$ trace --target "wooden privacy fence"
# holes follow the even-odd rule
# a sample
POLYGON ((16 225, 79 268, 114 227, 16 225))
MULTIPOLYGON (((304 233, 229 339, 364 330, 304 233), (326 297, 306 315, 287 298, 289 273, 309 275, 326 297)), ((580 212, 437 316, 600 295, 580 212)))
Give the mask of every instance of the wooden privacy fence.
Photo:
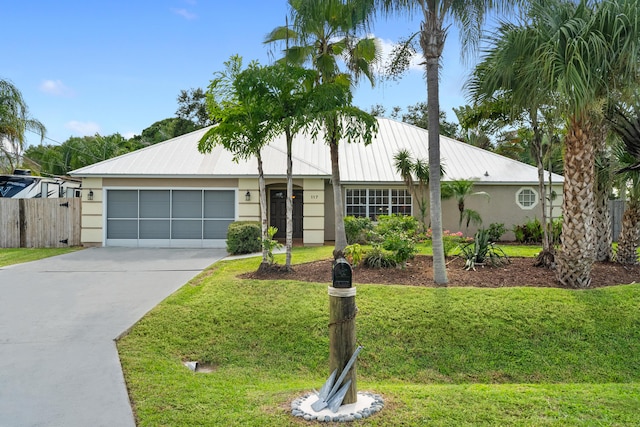
POLYGON ((14 248, 18 247, 37 248, 80 246, 81 217, 81 198, 18 199, 0 198, 0 248, 14 248))

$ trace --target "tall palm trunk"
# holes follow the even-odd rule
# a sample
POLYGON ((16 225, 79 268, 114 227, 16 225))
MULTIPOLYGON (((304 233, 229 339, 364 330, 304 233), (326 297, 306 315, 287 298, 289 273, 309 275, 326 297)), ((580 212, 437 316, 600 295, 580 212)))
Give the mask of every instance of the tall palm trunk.
POLYGON ((285 128, 285 133, 287 148, 287 188, 286 211, 286 240, 285 244, 286 250, 286 261, 285 266, 286 270, 290 270, 291 265, 293 234, 293 189, 292 166, 292 136, 290 127, 285 128))
POLYGON ((594 135, 595 157, 603 160, 596 166, 597 170, 595 177, 594 194, 594 217, 593 221, 595 237, 595 260, 600 262, 613 260, 613 252, 612 245, 613 241, 612 234, 612 226, 609 205, 609 195, 612 191, 613 185, 612 169, 606 153, 606 138, 609 132, 609 127, 602 123, 594 129, 594 135))
POLYGON ((335 233, 335 245, 333 253, 335 259, 337 259, 344 256, 344 251, 347 245, 346 232, 344 222, 344 209, 341 185, 340 180, 338 145, 337 141, 333 140, 329 144, 332 169, 332 183, 334 199, 335 233))
POLYGON ((267 247, 264 243, 269 238, 268 231, 267 204, 267 200, 266 185, 264 175, 262 158, 260 152, 257 152, 257 158, 259 177, 258 176, 259 185, 259 200, 260 208, 261 230, 262 242, 263 240, 262 249, 262 261, 258 271, 270 267, 269 256, 269 252, 267 247))
POLYGON ((420 43, 426 63, 427 91, 427 102, 429 126, 428 137, 429 177, 430 201, 430 214, 432 233, 433 255, 433 273, 435 285, 446 285, 448 281, 446 269, 443 240, 440 167, 439 102, 439 63, 445 40, 445 33, 442 26, 442 20, 437 16, 435 11, 429 11, 427 5, 423 5, 424 20, 421 25, 421 34, 420 43))
POLYGON ((618 248, 616 256, 616 262, 623 264, 634 264, 638 263, 638 259, 637 250, 640 243, 640 202, 631 200, 623 215, 622 222, 622 226, 618 241, 618 248))
POLYGON ((593 193, 595 176, 594 161, 594 148, 589 138, 590 126, 586 121, 572 118, 565 141, 565 158, 563 194, 563 208, 562 245, 557 257, 557 280, 564 286, 575 288, 585 288, 590 286, 591 282, 590 274, 594 259, 594 234, 593 225, 594 197, 593 193))

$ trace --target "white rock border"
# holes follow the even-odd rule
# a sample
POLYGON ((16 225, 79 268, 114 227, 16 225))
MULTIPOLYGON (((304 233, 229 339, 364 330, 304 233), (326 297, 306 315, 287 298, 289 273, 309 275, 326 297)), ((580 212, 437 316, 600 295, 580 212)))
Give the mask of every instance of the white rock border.
POLYGON ((294 400, 291 404, 292 415, 303 419, 307 421, 334 422, 349 422, 366 418, 380 411, 384 406, 384 400, 380 395, 369 392, 357 392, 357 403, 342 405, 335 413, 327 408, 320 411, 316 411, 310 406, 318 400, 316 393, 308 393, 301 397, 294 400))

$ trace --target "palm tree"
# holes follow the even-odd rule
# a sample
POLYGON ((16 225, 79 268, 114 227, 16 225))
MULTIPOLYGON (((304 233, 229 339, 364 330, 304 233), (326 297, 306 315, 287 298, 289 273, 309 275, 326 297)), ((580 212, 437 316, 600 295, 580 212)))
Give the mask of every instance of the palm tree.
MULTIPOLYGON (((373 82, 373 76, 370 66, 379 54, 374 38, 356 38, 356 33, 366 29, 369 16, 373 11, 373 7, 369 2, 360 0, 289 0, 292 19, 292 27, 286 26, 277 27, 265 38, 265 43, 287 41, 283 61, 293 64, 303 64, 308 61, 314 70, 318 72, 316 85, 356 81, 363 75, 373 82), (339 69, 338 62, 339 58, 345 58, 349 70, 346 74, 339 69)), ((377 126, 372 116, 353 108, 343 108, 340 112, 325 114, 324 125, 325 140, 330 148, 332 171, 332 184, 334 196, 335 238, 334 258, 342 257, 347 243, 344 225, 344 210, 339 167, 338 143, 345 133, 350 135, 350 139, 358 139, 358 133, 363 133, 365 142, 370 142, 370 136, 377 126)))
POLYGON ((271 264, 266 243, 270 239, 268 229, 266 187, 261 152, 263 147, 270 141, 277 131, 267 119, 269 106, 264 104, 265 94, 264 87, 256 83, 260 80, 261 70, 257 63, 251 63, 246 71, 242 71, 242 58, 238 56, 232 56, 225 64, 225 70, 214 74, 214 78, 210 83, 207 93, 207 107, 212 119, 218 124, 207 131, 199 142, 198 148, 200 152, 211 152, 214 146, 219 144, 234 154, 235 161, 252 157, 257 157, 259 181, 261 229, 263 244, 262 262, 259 269, 268 268, 271 264))
POLYGON ((624 166, 616 173, 619 177, 621 192, 627 195, 627 205, 622 218, 622 226, 618 242, 618 249, 616 255, 616 262, 623 264, 634 264, 638 263, 637 249, 640 244, 640 105, 635 105, 631 111, 625 111, 617 107, 612 116, 611 121, 614 130, 624 145, 616 147, 615 154, 619 163, 624 166))
POLYGON ((420 212, 420 219, 425 230, 427 228, 426 219, 426 212, 428 208, 428 199, 426 196, 426 191, 429 181, 429 172, 428 163, 422 159, 418 159, 414 160, 408 150, 403 149, 394 154, 394 165, 396 170, 402 178, 410 193, 415 201, 420 212), (417 180, 417 184, 414 178, 414 174, 417 180))
POLYGON ((511 29, 492 50, 497 50, 501 56, 524 68, 520 76, 547 94, 566 120, 562 246, 556 258, 558 280, 563 286, 584 288, 591 284, 590 273, 594 258, 594 237, 593 228, 595 171, 596 127, 601 121, 601 109, 603 99, 614 84, 623 87, 633 82, 637 71, 638 31, 640 21, 638 0, 599 3, 593 8, 584 0, 577 3, 566 1, 545 1, 532 4, 526 24, 511 29))
POLYGON ((410 14, 416 12, 422 16, 419 33, 419 38, 425 65, 427 84, 427 99, 429 122, 428 127, 430 205, 431 226, 433 233, 433 248, 434 282, 440 285, 446 285, 448 281, 447 277, 443 244, 442 215, 440 179, 440 146, 439 141, 440 133, 439 80, 440 62, 448 28, 444 21, 448 19, 459 25, 463 46, 476 48, 485 15, 490 10, 516 2, 505 0, 484 1, 474 0, 470 1, 460 0, 372 0, 384 13, 406 12, 410 14))
POLYGON ((20 155, 24 148, 25 138, 25 134, 27 130, 33 131, 41 136, 41 141, 43 140, 46 132, 45 126, 40 122, 30 116, 27 106, 20 91, 10 82, 6 80, 0 79, 0 151, 7 163, 6 167, 8 173, 14 170, 20 163, 20 155))
POLYGON ((470 196, 481 195, 489 198, 489 194, 485 192, 473 192, 474 182, 471 180, 462 179, 443 183, 442 199, 455 198, 457 202, 459 213, 459 227, 465 221, 467 229, 470 223, 472 223, 479 225, 483 222, 479 213, 474 210, 466 208, 465 203, 467 197, 470 196))

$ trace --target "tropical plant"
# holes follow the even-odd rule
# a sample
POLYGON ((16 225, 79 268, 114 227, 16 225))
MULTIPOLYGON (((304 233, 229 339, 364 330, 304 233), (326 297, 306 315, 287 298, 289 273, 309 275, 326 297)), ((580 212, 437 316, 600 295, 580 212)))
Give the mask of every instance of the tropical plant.
POLYGON ((380 244, 375 244, 370 250, 366 252, 362 262, 364 267, 371 268, 389 268, 396 267, 397 263, 394 256, 392 252, 384 249, 380 244))
POLYGON ((616 173, 621 191, 626 197, 627 202, 622 221, 622 226, 618 240, 618 246, 615 258, 617 263, 628 264, 634 264, 638 262, 637 250, 640 244, 640 104, 636 103, 625 111, 620 108, 616 108, 611 119, 614 130, 623 142, 615 147, 615 155, 621 167, 616 173))
POLYGON ((21 92, 9 81, 0 78, 0 170, 10 173, 20 165, 20 159, 25 143, 25 134, 28 129, 40 135, 42 142, 46 132, 45 126, 37 120, 31 117, 26 103, 22 96, 21 92))
POLYGON ((360 244, 355 243, 348 245, 345 249, 345 256, 346 258, 354 268, 358 266, 362 261, 365 252, 360 244))
POLYGON ((499 241, 504 233, 506 232, 505 224, 503 223, 491 223, 488 228, 487 231, 490 241, 495 243, 499 241))
MULTIPOLYGON (((366 76, 373 84, 373 77, 371 65, 380 53, 373 37, 356 37, 357 33, 366 30, 370 16, 374 10, 371 2, 356 0, 347 1, 339 0, 289 0, 292 22, 292 26, 287 25, 275 28, 266 38, 265 43, 286 42, 283 62, 301 65, 308 62, 317 73, 316 85, 341 82, 349 84, 358 80, 361 75, 366 76), (342 72, 338 65, 338 59, 345 59, 349 72, 342 72)), ((322 120, 325 142, 329 145, 332 169, 332 183, 334 195, 335 239, 334 259, 342 258, 347 242, 344 226, 344 210, 339 167, 338 143, 343 139, 350 141, 362 141, 366 144, 370 143, 373 133, 377 131, 377 123, 374 117, 354 107, 347 106, 335 111, 326 113, 322 120)), ((316 128, 312 135, 317 135, 321 129, 316 128)))
MULTIPOLYGON (((258 165, 260 203, 261 233, 263 243, 269 239, 267 213, 266 189, 261 152, 264 145, 268 143, 278 130, 271 121, 267 121, 270 106, 264 104, 264 88, 256 84, 259 77, 260 69, 257 63, 251 63, 248 68, 251 72, 242 73, 242 58, 236 55, 225 62, 225 70, 215 73, 207 92, 207 106, 212 119, 219 124, 211 128, 205 133, 199 142, 198 148, 200 152, 210 152, 215 145, 219 144, 234 154, 235 161, 252 157, 256 157, 258 165)), ((262 252, 262 261, 260 268, 267 268, 271 265, 267 247, 263 245, 262 252)))
POLYGON ((424 228, 427 229, 427 221, 426 221, 428 205, 428 194, 429 172, 428 163, 422 159, 418 159, 414 160, 408 150, 403 149, 394 154, 394 165, 397 172, 399 173, 413 198, 416 202, 420 215, 420 219, 424 228))
MULTIPOLYGON (((594 212, 594 165, 598 134, 595 129, 601 122, 601 111, 604 99, 614 86, 621 90, 634 83, 637 73, 640 20, 638 0, 612 1, 593 3, 583 0, 576 2, 558 0, 533 2, 522 26, 510 26, 498 43, 489 49, 511 60, 510 64, 518 64, 524 71, 516 77, 528 83, 518 86, 521 97, 534 95, 539 92, 530 90, 536 86, 551 99, 566 121, 563 212, 562 248, 556 257, 556 277, 563 286, 585 288, 591 284, 590 273, 594 258, 594 238, 592 225, 594 212)), ((498 75, 507 70, 495 70, 498 75)))
POLYGON ((265 248, 267 254, 267 258, 269 265, 273 265, 275 262, 273 251, 276 249, 279 249, 283 247, 283 245, 273 238, 278 231, 278 228, 274 226, 269 226, 267 230, 267 237, 261 240, 262 247, 265 248))
POLYGON ((476 233, 472 242, 460 245, 460 251, 461 255, 465 260, 465 270, 474 270, 477 265, 488 265, 496 267, 506 264, 510 262, 508 257, 503 250, 495 245, 491 240, 488 232, 484 229, 480 229, 476 233))
MULTIPOLYGON (((458 25, 463 46, 476 48, 485 14, 491 9, 513 3, 507 0, 483 1, 439 0, 426 1, 420 0, 375 0, 374 2, 386 13, 406 12, 411 15, 414 11, 421 15, 420 31, 410 38, 418 37, 424 60, 427 83, 427 106, 429 121, 428 127, 430 207, 431 225, 433 232, 433 245, 434 283, 445 286, 448 281, 443 247, 440 175, 440 131, 439 82, 442 52, 449 27, 443 23, 448 19, 458 25)), ((399 52, 404 54, 404 60, 396 61, 408 65, 407 56, 413 54, 415 50, 410 42, 402 45, 407 47, 399 52)))
POLYGON ((382 244, 383 249, 390 251, 397 266, 404 268, 407 261, 414 258, 418 251, 415 245, 415 237, 404 232, 393 232, 385 235, 382 244))
POLYGON ((398 214, 392 214, 390 215, 380 215, 378 218, 378 222, 374 229, 375 232, 384 238, 388 235, 398 233, 404 233, 415 237, 418 227, 418 223, 415 217, 398 214))
POLYGON ((462 179, 443 183, 442 196, 443 199, 455 198, 456 199, 459 212, 459 227, 464 223, 468 229, 470 223, 480 225, 482 222, 481 216, 477 211, 470 209, 465 206, 466 197, 480 195, 484 196, 488 199, 490 198, 489 194, 485 192, 473 192, 474 182, 471 180, 462 179))

